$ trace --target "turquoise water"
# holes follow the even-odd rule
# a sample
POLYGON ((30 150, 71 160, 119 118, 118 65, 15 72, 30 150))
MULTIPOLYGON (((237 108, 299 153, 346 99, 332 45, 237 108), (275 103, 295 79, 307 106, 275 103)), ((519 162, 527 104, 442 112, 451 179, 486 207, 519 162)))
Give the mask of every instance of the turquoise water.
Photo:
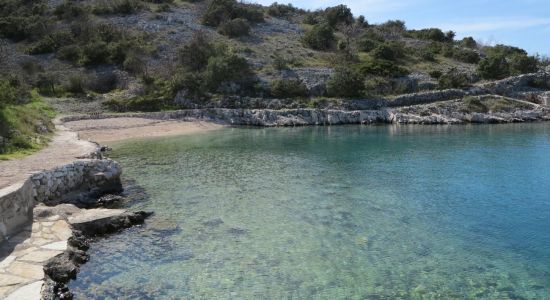
POLYGON ((78 299, 104 298, 111 299, 550 299, 550 126, 543 124, 464 126, 354 126, 299 128, 233 128, 197 135, 129 142, 115 145, 112 157, 122 163, 126 178, 144 189, 147 198, 137 192, 127 206, 135 210, 152 210, 156 213, 146 224, 93 244, 90 250, 91 260, 82 267, 77 280, 69 284, 78 299))

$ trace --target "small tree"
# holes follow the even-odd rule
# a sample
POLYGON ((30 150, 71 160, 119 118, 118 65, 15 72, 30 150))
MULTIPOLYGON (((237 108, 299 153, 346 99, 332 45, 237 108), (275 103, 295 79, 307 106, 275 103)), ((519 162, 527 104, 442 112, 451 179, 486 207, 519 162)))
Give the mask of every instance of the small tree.
POLYGON ((178 55, 179 61, 182 67, 187 70, 195 72, 204 70, 208 63, 209 58, 215 56, 217 52, 217 48, 211 40, 209 36, 203 31, 197 31, 189 43, 185 45, 178 51, 178 55))
POLYGON ((325 23, 322 24, 314 25, 312 29, 306 33, 303 39, 304 43, 309 47, 313 49, 320 50, 326 50, 332 47, 335 40, 334 31, 332 27, 325 23))
POLYGON ((327 83, 327 91, 329 96, 336 97, 341 97, 350 98, 362 96, 365 88, 364 78, 361 74, 349 68, 345 67, 336 70, 327 83))
POLYGON ((338 5, 338 6, 326 8, 324 12, 325 18, 328 24, 333 28, 340 24, 344 24, 348 25, 353 23, 354 19, 352 14, 351 9, 344 5, 338 5))
POLYGON ((241 18, 237 18, 223 23, 219 26, 218 31, 221 34, 225 35, 229 37, 236 37, 248 35, 250 31, 250 26, 246 20, 241 18))
POLYGON ((510 75, 510 67, 507 61, 505 56, 501 55, 493 55, 484 59, 479 63, 478 68, 478 72, 480 76, 484 79, 502 79, 510 75))

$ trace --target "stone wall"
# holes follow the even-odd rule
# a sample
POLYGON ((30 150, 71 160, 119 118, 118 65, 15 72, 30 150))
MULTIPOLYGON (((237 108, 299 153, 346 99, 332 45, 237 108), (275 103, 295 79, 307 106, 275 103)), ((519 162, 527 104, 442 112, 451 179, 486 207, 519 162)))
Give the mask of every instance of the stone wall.
POLYGON ((71 203, 85 207, 87 202, 107 192, 117 191, 121 189, 120 177, 121 173, 121 168, 116 162, 108 159, 87 159, 85 160, 78 160, 70 164, 51 170, 43 171, 33 174, 23 183, 17 184, 0 190, 0 242, 18 231, 26 223, 32 221, 32 209, 37 203, 41 202, 47 205, 55 205, 61 203, 71 203))
POLYGON ((32 182, 28 179, 22 183, 16 184, 0 190, 0 243, 7 237, 16 232, 32 219, 32 211, 35 203, 32 191, 32 182))

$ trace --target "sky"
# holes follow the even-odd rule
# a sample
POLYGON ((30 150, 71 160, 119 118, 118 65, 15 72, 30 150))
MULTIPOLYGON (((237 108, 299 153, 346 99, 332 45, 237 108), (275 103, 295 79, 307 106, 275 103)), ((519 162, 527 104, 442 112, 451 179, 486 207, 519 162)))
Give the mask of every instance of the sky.
MULTIPOLYGON (((472 36, 477 40, 487 44, 507 44, 523 48, 531 54, 538 54, 550 56, 550 0, 404 0, 286 0, 278 3, 291 3, 297 7, 314 10, 340 4, 344 4, 351 8, 355 16, 364 15, 370 23, 380 23, 397 19, 405 21, 408 29, 417 29, 434 27, 457 32, 457 38, 472 36)), ((272 0, 256 0, 255 2, 265 5, 272 4, 272 0)))

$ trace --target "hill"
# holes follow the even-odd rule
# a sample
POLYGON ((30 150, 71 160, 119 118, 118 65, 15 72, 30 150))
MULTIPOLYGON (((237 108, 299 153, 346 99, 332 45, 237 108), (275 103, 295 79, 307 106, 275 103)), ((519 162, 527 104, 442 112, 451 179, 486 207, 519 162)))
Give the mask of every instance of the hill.
MULTIPOLYGON (((370 24, 363 16, 355 16, 344 4, 312 12, 276 3, 268 7, 229 0, 112 0, 61 1, 57 0, 4 0, 0 5, 0 105, 1 112, 31 102, 30 89, 46 98, 46 102, 63 114, 82 114, 129 111, 154 111, 187 108, 297 108, 302 107, 360 109, 382 100, 390 103, 400 95, 450 89, 473 90, 489 87, 493 81, 543 70, 549 64, 546 60, 529 55, 522 49, 504 45, 489 46, 478 43, 471 37, 456 41, 454 32, 445 32, 436 28, 410 31, 402 20, 391 20, 381 24, 370 24)), ((545 76, 536 76, 503 92, 497 94, 541 104, 550 85, 545 76)), ((0 113, 1 134, 0 152, 8 152, 17 136, 22 134, 15 123, 7 121, 6 113, 0 113)), ((34 132, 39 137, 45 130, 39 131, 41 121, 36 123, 34 132)))

